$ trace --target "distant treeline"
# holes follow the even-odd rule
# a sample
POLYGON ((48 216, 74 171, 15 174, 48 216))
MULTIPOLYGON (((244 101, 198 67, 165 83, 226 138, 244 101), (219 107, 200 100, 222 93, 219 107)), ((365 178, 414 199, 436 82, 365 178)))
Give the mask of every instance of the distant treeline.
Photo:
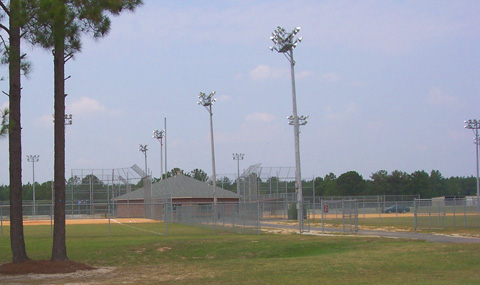
MULTIPOLYGON (((411 174, 396 170, 390 173, 384 170, 381 170, 372 174, 369 179, 365 179, 355 171, 349 171, 337 177, 332 172, 323 178, 319 177, 315 178, 315 195, 322 196, 344 196, 367 195, 420 195, 421 198, 429 198, 441 196, 465 196, 476 195, 476 178, 472 176, 468 177, 454 177, 444 178, 438 170, 433 170, 429 173, 422 171, 416 171, 411 174)), ((303 192, 305 196, 312 196, 311 186, 312 182, 306 181, 303 192), (310 184, 310 190, 307 188, 310 184)))
MULTIPOLYGON (((476 195, 476 178, 472 176, 468 177, 454 177, 444 178, 438 170, 433 170, 429 173, 422 171, 416 171, 411 174, 396 170, 389 173, 383 169, 372 174, 369 179, 365 179, 355 171, 349 171, 337 177, 334 173, 330 173, 324 177, 317 177, 302 182, 304 196, 313 196, 313 186, 315 186, 315 196, 347 196, 370 195, 418 195, 422 198, 429 198, 441 196, 465 196, 476 195)), ((278 181, 278 177, 271 177, 267 180, 257 179, 259 194, 276 193, 277 187, 281 187, 281 193, 290 192, 295 192, 295 181, 278 181)), ((52 181, 41 183, 35 183, 36 200, 51 200, 52 186, 52 181)), ((199 168, 186 173, 177 167, 166 173, 168 177, 180 172, 201 181, 208 181, 208 174, 199 168)), ((236 191, 236 181, 226 177, 221 177, 216 184, 226 190, 236 191)), ((68 183, 79 184, 87 184, 91 182, 97 184, 102 183, 97 177, 86 177, 82 179, 75 177, 69 178, 68 183)), ((32 200, 33 185, 29 183, 23 186, 23 200, 32 200)), ((0 185, 0 201, 9 201, 9 187, 5 185, 0 185)), ((143 186, 142 180, 137 184, 132 186, 132 190, 143 186)), ((153 178, 153 182, 158 182, 159 178, 153 178)))

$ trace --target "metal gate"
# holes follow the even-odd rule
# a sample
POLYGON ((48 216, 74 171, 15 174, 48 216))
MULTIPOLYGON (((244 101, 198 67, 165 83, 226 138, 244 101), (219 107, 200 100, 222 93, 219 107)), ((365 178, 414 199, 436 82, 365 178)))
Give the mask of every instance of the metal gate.
POLYGON ((321 214, 322 232, 324 229, 326 224, 336 228, 341 228, 345 232, 358 232, 358 204, 357 200, 346 200, 328 201, 322 200, 321 202, 322 216, 321 214))

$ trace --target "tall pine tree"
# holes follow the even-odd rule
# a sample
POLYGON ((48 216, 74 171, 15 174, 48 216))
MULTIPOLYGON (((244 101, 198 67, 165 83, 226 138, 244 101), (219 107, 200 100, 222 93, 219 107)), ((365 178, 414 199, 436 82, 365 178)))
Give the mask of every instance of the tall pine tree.
MULTIPOLYGON (((21 29, 25 22, 26 16, 25 10, 23 10, 25 2, 20 0, 11 0, 8 5, 4 1, 0 1, 0 7, 3 12, 2 16, 7 15, 9 19, 9 26, 7 27, 2 24, 0 26, 8 35, 8 44, 4 43, 4 51, 2 63, 8 63, 9 67, 9 110, 8 108, 9 160, 10 196, 10 239, 13 258, 13 263, 20 263, 28 260, 25 245, 23 227, 22 196, 22 153, 21 130, 21 75, 22 67, 27 71, 28 65, 22 64, 22 57, 20 48, 21 40, 21 29)), ((5 127, 2 123, 2 130, 5 131, 5 127)))
POLYGON ((35 21, 30 21, 28 35, 32 43, 39 45, 46 49, 51 49, 54 57, 54 158, 54 188, 55 192, 54 207, 54 229, 52 255, 51 259, 60 261, 67 260, 65 229, 65 127, 64 123, 65 111, 65 63, 81 50, 81 35, 89 34, 96 38, 104 37, 110 29, 110 19, 106 14, 117 15, 126 10, 133 10, 138 6, 142 4, 142 0, 30 0, 31 5, 36 8, 36 16, 35 21))

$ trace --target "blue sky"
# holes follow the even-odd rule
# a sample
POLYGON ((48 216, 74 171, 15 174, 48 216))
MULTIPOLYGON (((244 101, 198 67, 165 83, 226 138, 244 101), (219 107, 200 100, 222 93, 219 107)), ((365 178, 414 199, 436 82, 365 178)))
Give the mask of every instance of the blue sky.
MULTIPOLYGON (((163 129, 163 118, 167 117, 168 137, 168 168, 178 167, 188 171, 198 167, 211 174, 210 134, 208 112, 197 104, 197 93, 216 91, 217 102, 213 107, 217 174, 236 173, 236 162, 231 158, 234 152, 246 153, 241 169, 258 162, 266 166, 295 166, 293 129, 286 119, 292 112, 289 62, 282 55, 270 51, 270 34, 279 24, 289 30, 300 25, 303 39, 295 51, 298 114, 310 116, 307 125, 301 128, 300 142, 303 177, 324 176, 330 172, 339 175, 352 169, 366 178, 378 170, 394 171, 439 170, 446 177, 475 175, 475 150, 472 131, 463 129, 465 119, 479 119, 480 91, 480 3, 475 1, 217 1, 147 1, 138 11, 113 18, 110 35, 96 41, 86 36, 83 40, 83 49, 66 66, 66 74, 72 77, 66 81, 67 113, 73 114, 73 125, 66 128, 66 178, 72 169, 122 168, 137 164, 144 167, 143 155, 138 150, 138 144, 149 144, 148 164, 155 177, 160 173, 160 144, 152 138, 153 129, 163 129)), ((36 181, 52 180, 53 174, 53 60, 50 52, 26 44, 22 45, 33 65, 33 72, 23 80, 22 108, 23 140, 23 155, 36 154, 41 155, 35 169, 36 181)), ((4 138, 0 143, 0 183, 8 185, 8 141, 4 138)), ((31 162, 23 161, 23 182, 32 182, 31 162)), ((0 88, 8 92, 8 82, 2 81, 0 88)), ((2 96, 0 106, 6 106, 9 98, 2 96)), ((7 76, 5 66, 0 71, 7 76)))

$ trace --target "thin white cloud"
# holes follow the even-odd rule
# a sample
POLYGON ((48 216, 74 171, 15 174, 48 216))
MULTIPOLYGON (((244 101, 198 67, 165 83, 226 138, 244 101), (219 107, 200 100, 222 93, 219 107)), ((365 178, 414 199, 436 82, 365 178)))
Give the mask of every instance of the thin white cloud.
POLYGON ((279 78, 286 74, 286 70, 285 69, 277 68, 273 68, 267 65, 260 64, 249 73, 251 79, 255 80, 259 80, 274 79, 279 78))
POLYGON ((334 110, 332 106, 329 106, 327 109, 326 119, 329 120, 335 121, 350 118, 355 115, 358 111, 358 105, 354 102, 349 102, 348 104, 344 106, 343 110, 334 110))
POLYGON ((243 80, 244 76, 243 74, 239 72, 240 73, 237 73, 234 77, 235 80, 243 80))
POLYGON ((124 111, 120 110, 109 110, 108 113, 110 116, 120 116, 124 114, 124 111))
POLYGON ((237 130, 233 132, 223 133, 222 132, 216 133, 216 141, 223 143, 230 143, 234 142, 251 143, 255 142, 255 143, 271 141, 275 137, 279 137, 282 128, 281 124, 279 124, 274 115, 267 113, 253 113, 246 116, 243 122, 237 130))
POLYGON ((218 97, 218 101, 229 101, 233 99, 228 95, 223 94, 218 97))
POLYGON ((34 121, 34 125, 38 127, 45 127, 49 128, 53 127, 53 118, 52 114, 48 114, 50 115, 44 115, 35 119, 34 121))
MULTIPOLYGON (((462 6, 451 2, 446 2, 442 5, 432 5, 428 2, 408 1, 395 2, 361 1, 323 1, 316 4, 318 10, 310 6, 305 18, 310 20, 306 23, 301 23, 306 27, 303 34, 305 39, 314 38, 325 40, 324 45, 339 44, 346 46, 354 46, 356 50, 361 49, 391 54, 398 54, 415 50, 421 47, 430 46, 438 40, 449 38, 461 34, 468 37, 478 35, 478 28, 476 32, 473 27, 478 26, 478 19, 474 19, 473 14, 466 15, 462 6), (320 11, 316 18, 311 16, 320 11)), ((317 39, 316 44, 321 43, 317 39)))
POLYGON ((315 74, 311 71, 301 71, 295 74, 297 80, 298 79, 304 79, 312 76, 315 74))
POLYGON ((432 105, 443 106, 449 106, 456 105, 459 103, 458 99, 454 96, 447 94, 438 88, 432 88, 429 93, 428 98, 428 103, 432 105))
POLYGON ((325 81, 332 82, 338 82, 342 79, 341 78, 337 73, 333 72, 330 72, 322 74, 321 78, 325 81))
POLYGON ((370 131, 375 132, 383 131, 385 127, 386 124, 385 123, 383 120, 374 120, 376 121, 371 121, 367 123, 366 128, 366 129, 370 131))
POLYGON ((463 129, 459 131, 457 130, 448 132, 448 137, 453 141, 456 143, 468 141, 468 139, 471 139, 473 143, 474 141, 474 137, 473 140, 470 132, 466 132, 463 129))
POLYGON ((270 123, 274 121, 276 117, 274 115, 267 113, 254 113, 246 116, 245 121, 250 122, 257 122, 270 123))
POLYGON ((96 100, 88 97, 81 97, 80 99, 73 102, 68 106, 67 107, 69 111, 70 112, 76 115, 80 115, 84 114, 102 112, 106 111, 106 108, 96 100))
POLYGON ((275 27, 271 22, 283 15, 290 15, 290 19, 301 19, 294 23, 290 21, 284 24, 287 29, 299 24, 303 27, 301 34, 308 44, 323 46, 330 45, 341 45, 358 49, 371 50, 395 54, 416 49, 421 46, 430 45, 438 40, 458 35, 469 37, 478 35, 478 17, 473 13, 466 14, 464 6, 453 1, 433 5, 429 2, 405 1, 322 1, 301 0, 299 1, 266 1, 243 1, 233 4, 225 4, 221 9, 215 5, 198 5, 194 4, 174 5, 167 5, 153 1, 132 15, 122 15, 118 21, 114 17, 111 39, 123 39, 134 37, 131 41, 135 43, 137 38, 148 44, 164 43, 164 39, 186 41, 192 43, 218 41, 230 43, 256 44, 263 39, 268 39, 269 34, 275 27), (153 35, 152 30, 156 31, 153 35))

